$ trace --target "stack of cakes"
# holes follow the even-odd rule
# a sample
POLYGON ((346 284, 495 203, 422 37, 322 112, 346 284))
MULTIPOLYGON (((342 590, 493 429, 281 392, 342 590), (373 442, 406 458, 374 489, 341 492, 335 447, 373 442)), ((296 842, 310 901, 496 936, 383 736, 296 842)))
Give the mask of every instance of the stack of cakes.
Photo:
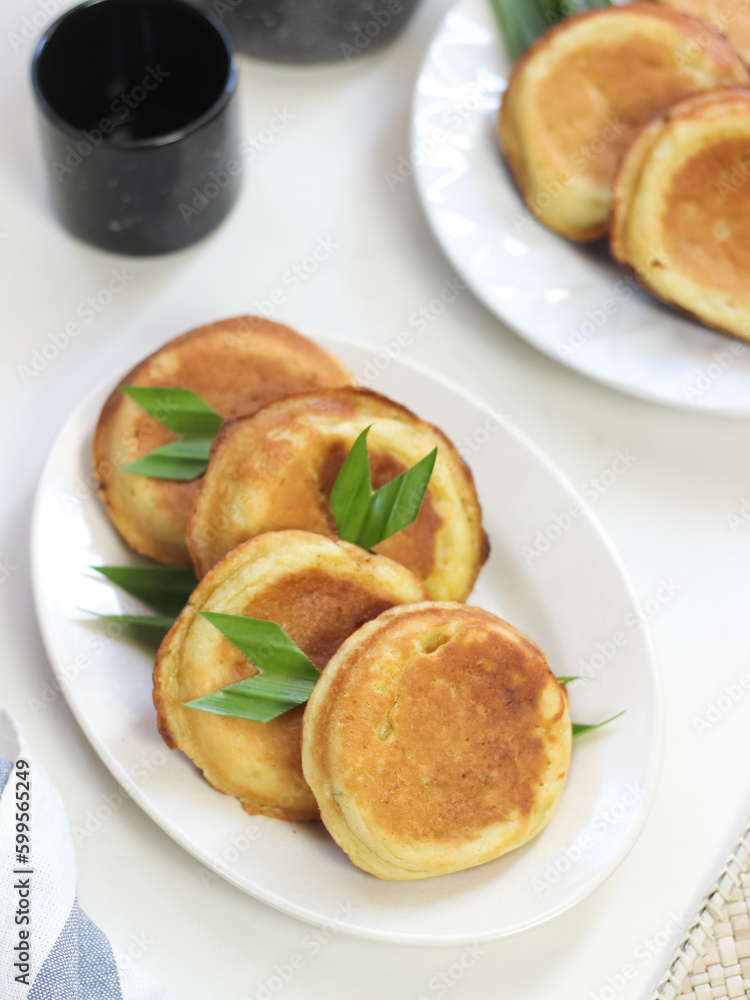
MULTIPOLYGON (((500 110, 500 141, 527 204, 548 228, 581 243, 609 235, 612 253, 652 294, 722 332, 750 341, 750 76, 742 56, 722 33, 685 10, 710 16, 709 0, 676 0, 667 4, 640 2, 598 9, 569 18, 539 38, 515 66, 500 110)), ((731 39, 746 53, 747 15, 729 4, 731 39)))
POLYGON ((187 754, 217 790, 236 797, 248 812, 293 821, 319 818, 355 864, 382 879, 407 880, 448 873, 489 861, 526 842, 544 828, 556 807, 567 772, 572 742, 567 693, 532 640, 487 611, 465 605, 489 550, 472 475, 447 437, 391 399, 355 386, 353 376, 319 347, 289 329, 248 316, 197 330, 168 344, 136 368, 125 383, 192 389, 226 418, 216 435, 204 476, 188 482, 151 478, 120 468, 174 437, 117 390, 103 408, 94 443, 103 499, 123 537, 138 551, 171 565, 194 564, 199 583, 159 650, 153 675, 158 728, 168 745, 187 754), (258 668, 206 619, 205 611, 276 622, 322 674, 308 702, 265 722, 199 711, 187 704, 259 673, 258 668), (330 496, 346 455, 367 427, 372 488, 379 489, 436 449, 435 465, 424 499, 415 503, 413 523, 368 550, 338 538, 330 496))

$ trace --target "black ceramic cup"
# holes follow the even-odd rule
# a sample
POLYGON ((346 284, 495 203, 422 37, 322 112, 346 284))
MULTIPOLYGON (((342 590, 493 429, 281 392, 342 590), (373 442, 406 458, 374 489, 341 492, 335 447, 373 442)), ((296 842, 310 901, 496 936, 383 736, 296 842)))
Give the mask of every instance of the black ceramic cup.
POLYGON ((224 220, 239 193, 242 164, 236 96, 238 61, 229 33, 216 18, 181 0, 89 0, 61 16, 43 35, 33 56, 32 75, 53 202, 63 224, 74 235, 101 248, 125 254, 157 254, 181 249, 205 237, 224 220))
POLYGON ((293 63, 310 63, 340 60, 351 61, 382 48, 396 37, 411 16, 418 0, 195 0, 202 8, 215 14, 231 31, 238 46, 243 53, 258 58, 293 63))

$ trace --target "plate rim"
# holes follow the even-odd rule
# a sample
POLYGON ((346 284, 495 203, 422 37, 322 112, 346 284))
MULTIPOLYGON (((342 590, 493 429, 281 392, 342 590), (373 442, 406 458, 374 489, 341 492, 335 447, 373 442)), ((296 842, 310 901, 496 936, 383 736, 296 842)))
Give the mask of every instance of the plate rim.
MULTIPOLYGON (((454 933, 425 935, 352 926, 345 921, 321 916, 263 886, 256 886, 252 892, 226 865, 216 866, 185 833, 151 802, 139 785, 128 782, 129 796, 158 827, 199 862, 247 895, 288 915, 314 926, 335 925, 337 932, 353 938, 403 946, 447 947, 507 939, 541 926, 569 911, 598 890, 627 858, 637 842, 649 817, 656 797, 664 751, 664 702, 660 672, 648 623, 644 622, 641 631, 654 690, 653 716, 650 734, 653 748, 645 781, 646 793, 638 804, 638 813, 627 838, 609 862, 563 904, 545 915, 499 933, 491 930, 479 935, 454 933)), ((107 748, 74 698, 72 687, 65 682, 59 670, 48 622, 43 612, 41 555, 38 542, 46 482, 51 473, 51 464, 59 444, 67 435, 70 427, 94 400, 122 378, 104 377, 78 402, 63 423, 45 457, 34 495, 29 542, 32 592, 35 616, 49 664, 72 714, 92 748, 116 780, 121 783, 128 778, 117 759, 107 748)), ((583 508, 583 512, 618 573, 628 597, 636 607, 638 598, 622 559, 599 519, 571 481, 542 449, 512 422, 462 386, 418 361, 401 357, 392 362, 414 370, 460 396, 479 409, 500 419, 503 426, 583 508)), ((324 346, 342 344, 376 355, 381 351, 377 345, 307 327, 301 333, 324 346)))
MULTIPOLYGON (((655 390, 650 391, 635 384, 623 383, 613 376, 592 373, 556 354, 553 347, 529 338, 523 327, 501 312, 497 304, 475 279, 474 274, 466 271, 455 253, 452 242, 444 240, 427 195, 428 184, 424 175, 425 162, 415 158, 419 148, 418 110, 421 99, 420 85, 433 61, 433 46, 439 34, 447 30, 447 19, 474 0, 456 0, 445 12, 431 37, 419 65, 410 101, 409 147, 414 167, 414 181, 422 210, 437 246, 468 286, 473 294, 492 316, 527 344, 566 369, 586 379, 615 390, 627 396, 674 410, 707 416, 739 419, 750 417, 750 401, 745 409, 738 407, 697 407, 687 400, 664 398, 655 390)), ((750 347, 746 342, 726 335, 726 340, 750 347)), ((699 326, 712 333, 720 333, 698 321, 699 326)))

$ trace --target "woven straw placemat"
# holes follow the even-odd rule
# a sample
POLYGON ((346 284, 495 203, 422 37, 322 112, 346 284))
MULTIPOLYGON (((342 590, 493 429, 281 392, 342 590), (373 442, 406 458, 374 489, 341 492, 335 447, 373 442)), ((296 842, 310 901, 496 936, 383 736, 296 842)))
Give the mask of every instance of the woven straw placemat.
POLYGON ((750 824, 744 832, 705 898, 676 951, 665 975, 652 994, 651 1000, 718 1000, 722 998, 750 998, 750 824))

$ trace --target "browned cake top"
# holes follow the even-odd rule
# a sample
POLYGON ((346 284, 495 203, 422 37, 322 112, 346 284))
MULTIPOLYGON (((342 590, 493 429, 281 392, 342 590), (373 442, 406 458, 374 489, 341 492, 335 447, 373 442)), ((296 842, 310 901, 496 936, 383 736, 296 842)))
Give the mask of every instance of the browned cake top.
POLYGON ((561 45, 539 85, 535 105, 539 125, 559 157, 559 164, 577 175, 585 174, 592 183, 610 187, 625 149, 632 140, 633 130, 648 120, 651 115, 694 90, 718 84, 743 82, 748 75, 727 41, 691 17, 648 3, 636 3, 625 6, 599 9, 566 21, 539 41, 538 55, 555 46, 556 38, 570 36, 570 47, 561 45), (675 47, 675 38, 684 38, 689 48, 684 52, 675 47), (581 36, 580 43, 572 44, 577 34, 581 36))
POLYGON ((337 671, 315 725, 330 736, 331 765, 335 758, 336 780, 360 800, 366 800, 369 821, 393 837, 458 843, 477 836, 491 824, 507 822, 512 816, 530 817, 535 805, 539 786, 548 774, 548 746, 563 740, 548 728, 561 720, 567 707, 564 691, 555 680, 539 647, 516 631, 506 632, 489 613, 476 608, 455 609, 448 617, 442 607, 408 610, 359 643, 347 669, 337 671))
POLYGON ((399 603, 422 600, 426 594, 421 583, 404 568, 351 545, 298 531, 263 534, 240 546, 203 578, 179 619, 160 647, 154 673, 154 693, 159 729, 169 745, 181 748, 204 772, 208 780, 219 789, 240 798, 250 811, 261 811, 287 818, 307 818, 317 815, 316 803, 302 776, 300 753, 303 706, 265 723, 229 718, 184 707, 185 703, 257 674, 257 668, 197 612, 214 611, 277 622, 321 670, 344 640, 368 620, 399 603))
POLYGON ((465 600, 488 553, 472 476, 453 446, 437 428, 419 419, 404 407, 370 390, 339 387, 295 394, 265 406, 255 414, 225 423, 213 446, 210 463, 194 505, 186 537, 199 576, 238 543, 259 533, 293 528, 336 536, 336 526, 330 503, 331 491, 345 458, 361 431, 371 425, 368 443, 373 488, 377 489, 416 463, 437 446, 438 456, 433 477, 415 522, 377 546, 374 550, 399 562, 425 581, 432 595, 465 600))
POLYGON ((750 90, 746 87, 719 88, 683 99, 653 118, 628 150, 619 173, 613 204, 611 246, 615 258, 630 267, 643 285, 660 298, 716 328, 745 340, 750 336, 750 90))
POLYGON ((394 604, 381 591, 339 576, 322 566, 302 573, 291 572, 274 580, 256 593, 242 611, 245 616, 278 623, 321 671, 345 639, 360 627, 394 604))
MULTIPOLYGON (((681 268, 690 277, 702 282, 709 274, 712 286, 730 293, 746 295, 750 273, 750 124, 744 134, 720 139, 706 148, 698 149, 678 170, 664 199, 666 250, 668 256, 680 258, 681 268)), ((746 120, 750 123, 750 94, 745 107, 746 120)))
POLYGON ((660 0, 661 3, 713 25, 725 35, 735 49, 746 62, 750 62, 750 8, 745 0, 660 0))
MULTIPOLYGON (((194 390, 225 418, 252 413, 272 399, 308 388, 352 383, 352 375, 324 350, 288 327, 257 317, 241 317, 204 326, 173 340, 147 358, 122 379, 122 385, 176 387, 194 390)), ((94 457, 104 500, 119 530, 134 548, 161 561, 186 565, 190 563, 184 536, 198 480, 186 482, 138 477, 116 471, 118 466, 132 462, 175 439, 175 435, 117 389, 106 402, 99 419, 94 442, 94 457)))

